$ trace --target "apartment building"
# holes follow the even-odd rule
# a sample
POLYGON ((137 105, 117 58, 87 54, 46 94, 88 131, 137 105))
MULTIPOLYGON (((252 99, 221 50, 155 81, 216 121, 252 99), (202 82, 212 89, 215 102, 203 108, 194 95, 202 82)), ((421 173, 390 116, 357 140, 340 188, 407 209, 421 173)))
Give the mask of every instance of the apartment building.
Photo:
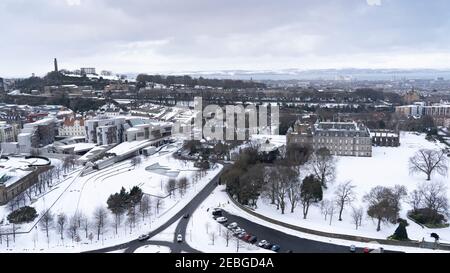
POLYGON ((86 131, 85 128, 85 122, 84 118, 80 117, 75 117, 71 116, 73 117, 68 117, 64 118, 62 125, 59 129, 59 136, 67 137, 78 136, 85 136, 86 131))

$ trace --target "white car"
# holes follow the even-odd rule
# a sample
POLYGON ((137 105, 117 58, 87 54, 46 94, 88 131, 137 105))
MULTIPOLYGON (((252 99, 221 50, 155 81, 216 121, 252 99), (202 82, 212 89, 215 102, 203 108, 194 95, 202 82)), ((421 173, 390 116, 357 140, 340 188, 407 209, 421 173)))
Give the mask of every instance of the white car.
POLYGON ((178 234, 177 238, 177 242, 182 242, 183 240, 183 238, 181 234, 178 234))
POLYGON ((238 226, 236 222, 234 222, 230 224, 226 227, 229 229, 234 229, 238 227, 236 226, 238 226))
POLYGON ((268 245, 268 241, 264 240, 261 240, 258 244, 259 247, 264 247, 264 246, 268 245))
POLYGON ((225 217, 219 217, 215 220, 220 223, 224 223, 228 221, 229 220, 225 217))

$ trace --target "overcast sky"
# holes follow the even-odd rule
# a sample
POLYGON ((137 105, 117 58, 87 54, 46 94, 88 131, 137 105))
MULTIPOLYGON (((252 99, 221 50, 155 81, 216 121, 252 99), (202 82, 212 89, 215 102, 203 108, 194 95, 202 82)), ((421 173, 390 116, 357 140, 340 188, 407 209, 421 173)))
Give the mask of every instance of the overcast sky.
POLYGON ((27 76, 33 73, 41 75, 52 69, 52 58, 57 57, 61 68, 74 69, 87 66, 118 72, 153 72, 240 69, 260 70, 265 69, 299 68, 304 69, 331 68, 450 68, 450 0, 229 0, 15 0, 0 0, 0 77, 27 76))

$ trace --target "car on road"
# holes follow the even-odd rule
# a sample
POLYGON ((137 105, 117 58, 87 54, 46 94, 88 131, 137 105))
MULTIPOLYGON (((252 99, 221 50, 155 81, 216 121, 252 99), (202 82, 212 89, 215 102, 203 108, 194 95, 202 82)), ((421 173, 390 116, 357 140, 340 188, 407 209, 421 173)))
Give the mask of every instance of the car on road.
POLYGON ((247 235, 246 232, 242 232, 236 236, 240 239, 242 239, 247 235))
POLYGON ((350 248, 350 252, 355 253, 356 252, 356 248, 355 245, 351 245, 350 248))
POLYGON ((230 224, 226 227, 229 229, 234 229, 238 227, 238 226, 236 222, 234 222, 230 224))
POLYGON ((144 235, 140 235, 138 238, 139 241, 144 241, 149 239, 151 237, 147 234, 142 234, 144 235))
POLYGON ((237 228, 232 231, 235 236, 236 236, 246 231, 242 229, 238 227, 239 228, 237 228))
POLYGON ((267 246, 265 245, 267 245, 270 243, 266 240, 261 240, 258 244, 258 246, 263 248, 267 246))
POLYGON ((272 247, 270 249, 273 251, 277 252, 282 248, 280 246, 275 244, 276 245, 272 245, 272 247))
POLYGON ((364 253, 369 253, 370 251, 368 247, 365 247, 363 250, 364 253))
POLYGON ((229 220, 225 217, 219 217, 215 220, 220 223, 224 223, 228 221, 229 220))
POLYGON ((257 241, 257 236, 253 236, 249 238, 248 242, 252 244, 256 243, 257 241))
POLYGON ((188 213, 187 213, 183 215, 184 220, 185 219, 189 218, 190 214, 188 213))
POLYGON ((253 236, 250 234, 246 234, 242 239, 245 241, 249 241, 249 239, 253 236))
POLYGON ((183 238, 181 234, 178 234, 177 237, 177 242, 181 243, 182 241, 183 243, 183 238))
POLYGON ((222 216, 222 211, 223 213, 222 209, 218 208, 214 208, 212 212, 212 215, 215 216, 222 216))

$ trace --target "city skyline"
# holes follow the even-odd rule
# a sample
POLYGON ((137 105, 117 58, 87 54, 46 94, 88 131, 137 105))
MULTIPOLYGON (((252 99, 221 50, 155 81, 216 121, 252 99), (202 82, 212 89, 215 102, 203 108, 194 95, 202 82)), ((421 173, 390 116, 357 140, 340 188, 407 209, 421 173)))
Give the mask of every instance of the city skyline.
POLYGON ((230 1, 225 4, 215 2, 198 0, 185 3, 178 1, 145 1, 135 0, 130 4, 112 0, 93 1, 89 0, 61 0, 15 1, 7 0, 0 3, 0 24, 7 27, 1 29, 6 40, 0 46, 3 53, 0 75, 4 77, 25 77, 32 74, 41 75, 52 70, 49 61, 57 56, 61 68, 96 67, 121 73, 155 73, 193 71, 289 69, 368 68, 397 68, 401 69, 424 68, 448 69, 450 60, 448 32, 450 28, 449 2, 441 0, 431 2, 395 0, 308 1, 283 1, 282 5, 268 1, 230 1), (102 10, 101 16, 96 12, 102 10))

